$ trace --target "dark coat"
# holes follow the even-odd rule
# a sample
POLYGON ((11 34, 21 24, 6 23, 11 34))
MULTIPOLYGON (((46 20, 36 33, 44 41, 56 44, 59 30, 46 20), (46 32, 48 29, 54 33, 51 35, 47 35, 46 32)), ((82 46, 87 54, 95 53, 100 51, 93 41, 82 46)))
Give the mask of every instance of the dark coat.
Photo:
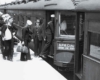
POLYGON ((42 26, 38 27, 37 29, 36 25, 33 29, 33 38, 34 40, 37 36, 38 38, 38 40, 41 41, 43 37, 43 33, 42 26))
POLYGON ((23 28, 22 31, 22 38, 26 46, 28 46, 28 44, 31 40, 31 36, 32 32, 28 29, 30 28, 23 28))
POLYGON ((53 37, 54 35, 54 30, 53 23, 51 21, 47 26, 45 31, 46 41, 44 46, 41 52, 41 54, 47 56, 50 50, 50 45, 51 47, 53 37))
POLYGON ((2 27, 5 22, 4 22, 2 17, 0 15, 0 27, 2 27))
POLYGON ((21 53, 21 58, 20 59, 21 61, 30 60, 31 58, 30 52, 29 49, 28 44, 31 40, 31 36, 32 32, 30 31, 28 27, 24 27, 23 29, 22 27, 22 38, 26 47, 28 48, 28 54, 24 53, 21 53), (25 56, 26 56, 26 57, 25 58, 25 56))
POLYGON ((45 34, 50 35, 54 34, 54 27, 52 22, 50 22, 47 26, 45 32, 45 34))

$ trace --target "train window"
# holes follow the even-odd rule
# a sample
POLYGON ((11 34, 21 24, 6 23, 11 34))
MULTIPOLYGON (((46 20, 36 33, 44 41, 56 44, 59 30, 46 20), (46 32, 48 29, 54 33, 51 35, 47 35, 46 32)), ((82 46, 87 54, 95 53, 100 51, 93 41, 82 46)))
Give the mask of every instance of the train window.
POLYGON ((61 15, 60 19, 61 17, 60 22, 60 36, 73 35, 75 35, 75 23, 74 25, 75 20, 75 16, 73 15, 67 15, 61 14, 61 15))
POLYGON ((89 38, 90 46, 90 56, 94 57, 98 59, 100 59, 100 34, 96 33, 91 33, 90 31, 90 40, 89 38), (94 41, 94 39, 95 39, 95 40, 94 41))

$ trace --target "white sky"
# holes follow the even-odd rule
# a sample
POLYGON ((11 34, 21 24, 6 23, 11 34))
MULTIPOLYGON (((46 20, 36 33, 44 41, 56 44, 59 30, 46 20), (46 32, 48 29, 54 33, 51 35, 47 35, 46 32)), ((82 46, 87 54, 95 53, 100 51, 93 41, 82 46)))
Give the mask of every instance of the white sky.
POLYGON ((11 2, 16 0, 0 0, 0 4, 10 3, 11 2))

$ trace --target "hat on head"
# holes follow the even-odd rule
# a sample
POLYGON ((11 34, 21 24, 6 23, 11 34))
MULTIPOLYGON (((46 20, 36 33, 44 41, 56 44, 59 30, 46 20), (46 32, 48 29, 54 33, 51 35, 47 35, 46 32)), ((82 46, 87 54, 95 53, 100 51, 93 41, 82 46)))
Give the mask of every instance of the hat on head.
POLYGON ((39 18, 38 20, 37 18, 36 22, 40 22, 39 18))
POLYGON ((54 18, 56 16, 53 14, 52 13, 50 17, 54 18))
POLYGON ((30 25, 32 25, 32 21, 31 20, 27 20, 27 24, 30 25))
POLYGON ((4 20, 5 21, 10 19, 12 17, 8 14, 4 14, 3 16, 2 14, 2 17, 4 20))
POLYGON ((1 13, 0 11, 0 16, 3 15, 2 11, 1 13))

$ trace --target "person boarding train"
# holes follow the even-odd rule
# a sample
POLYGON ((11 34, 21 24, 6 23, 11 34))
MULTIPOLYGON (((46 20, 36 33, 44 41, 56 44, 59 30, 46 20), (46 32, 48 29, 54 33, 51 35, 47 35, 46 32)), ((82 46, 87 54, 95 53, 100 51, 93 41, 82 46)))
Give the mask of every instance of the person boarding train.
POLYGON ((46 58, 49 53, 50 47, 51 46, 54 34, 54 28, 53 23, 55 15, 53 14, 51 15, 51 19, 47 24, 47 26, 45 32, 45 37, 44 38, 45 44, 40 54, 41 57, 46 58))
POLYGON ((23 42, 22 40, 22 45, 26 46, 27 50, 28 48, 28 53, 21 52, 21 55, 20 60, 23 61, 31 60, 31 57, 28 45, 29 42, 31 41, 30 34, 32 34, 32 33, 29 28, 30 28, 30 27, 32 24, 31 20, 27 20, 25 27, 22 29, 22 36, 23 42))

